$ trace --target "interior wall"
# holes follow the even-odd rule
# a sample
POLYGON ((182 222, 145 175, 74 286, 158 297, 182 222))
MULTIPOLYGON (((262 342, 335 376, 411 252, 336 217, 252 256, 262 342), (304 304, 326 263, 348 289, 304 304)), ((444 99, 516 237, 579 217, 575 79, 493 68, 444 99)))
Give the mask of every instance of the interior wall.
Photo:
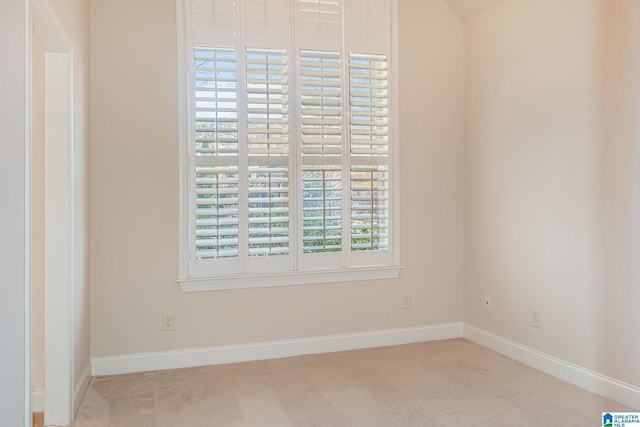
POLYGON ((463 285, 462 265, 463 159, 462 123, 463 81, 463 26, 444 0, 400 0, 401 134, 401 262, 405 267, 397 280, 233 290, 183 295, 175 281, 178 277, 178 124, 175 0, 91 0, 91 300, 92 356, 104 356, 355 332, 460 321, 462 317, 463 285), (175 312, 176 331, 161 332, 161 314, 175 312), (412 310, 401 310, 402 295, 412 294, 412 310))
POLYGON ((635 385, 640 385, 640 336, 632 331, 639 318, 632 301, 638 301, 639 256, 638 129, 638 5, 631 1, 577 0, 507 0, 465 24, 466 79, 466 172, 465 321, 499 335, 592 370, 635 385), (531 309, 541 309, 541 329, 531 327, 531 309), (483 295, 492 295, 492 311, 484 310, 483 295))
POLYGON ((30 336, 25 327, 25 285, 27 281, 25 275, 25 234, 26 230, 25 189, 26 170, 25 165, 25 119, 26 57, 25 17, 26 9, 24 0, 3 0, 0 5, 0 50, 2 79, 0 79, 0 128, 2 132, 2 142, 0 146, 0 199, 2 203, 0 230, 0 282, 3 291, 0 300, 0 341, 0 412, 3 424, 14 426, 25 425, 25 410, 28 406, 25 396, 25 380, 28 376, 29 367, 25 365, 25 341, 30 336))

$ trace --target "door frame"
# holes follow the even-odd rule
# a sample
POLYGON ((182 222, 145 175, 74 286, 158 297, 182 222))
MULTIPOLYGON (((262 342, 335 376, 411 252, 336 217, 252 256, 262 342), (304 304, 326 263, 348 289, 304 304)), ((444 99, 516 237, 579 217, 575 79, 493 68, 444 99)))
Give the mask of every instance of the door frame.
MULTIPOLYGON (((73 50, 69 39, 43 0, 30 0, 30 13, 28 37, 29 61, 27 82, 31 86, 31 45, 34 38, 39 40, 45 51, 45 209, 45 324, 44 337, 45 425, 69 425, 73 419, 74 367, 73 310, 74 268, 73 258, 74 242, 74 194, 73 93, 73 50)), ((32 93, 29 87, 28 94, 27 122, 31 128, 31 105, 32 93)), ((33 213, 30 203, 26 212, 30 221, 33 213)), ((32 162, 30 148, 27 154, 29 170, 32 162)), ((31 235, 26 243, 31 253, 31 235)), ((26 197, 31 198, 31 186, 26 197)), ((31 133, 29 133, 29 147, 31 147, 31 133)), ((27 316, 31 319, 31 306, 27 316)), ((30 279, 27 288, 31 291, 30 279)), ((31 397, 31 384, 28 391, 31 397)))

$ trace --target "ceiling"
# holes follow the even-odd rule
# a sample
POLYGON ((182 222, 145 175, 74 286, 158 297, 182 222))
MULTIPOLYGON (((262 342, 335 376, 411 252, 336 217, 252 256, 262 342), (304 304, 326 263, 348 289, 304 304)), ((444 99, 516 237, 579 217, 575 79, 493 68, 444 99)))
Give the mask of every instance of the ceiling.
POLYGON ((453 10, 454 10, 463 22, 485 11, 490 8, 504 0, 447 0, 453 10))

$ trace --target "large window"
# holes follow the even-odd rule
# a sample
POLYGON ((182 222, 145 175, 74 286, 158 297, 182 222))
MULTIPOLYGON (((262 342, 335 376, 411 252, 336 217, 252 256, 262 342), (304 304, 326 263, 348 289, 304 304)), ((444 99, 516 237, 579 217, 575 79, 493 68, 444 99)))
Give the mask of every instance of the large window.
POLYGON ((397 277, 399 261, 397 168, 398 142, 396 124, 396 98, 397 80, 393 80, 396 0, 185 0, 181 10, 184 39, 180 46, 183 70, 181 77, 181 260, 179 281, 185 291, 327 282, 397 277))

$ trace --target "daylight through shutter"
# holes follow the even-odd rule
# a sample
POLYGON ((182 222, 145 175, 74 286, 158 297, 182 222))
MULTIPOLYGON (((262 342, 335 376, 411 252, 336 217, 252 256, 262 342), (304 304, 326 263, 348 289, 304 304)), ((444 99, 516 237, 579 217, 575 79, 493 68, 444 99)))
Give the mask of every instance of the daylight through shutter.
POLYGON ((289 125, 288 100, 287 59, 285 51, 279 50, 248 50, 246 59, 248 148, 249 171, 248 176, 248 204, 249 256, 276 255, 284 255, 289 253, 289 125))
POLYGON ((239 187, 238 164, 238 113, 236 55, 232 49, 218 48, 195 48, 194 53, 194 118, 195 184, 195 254, 197 259, 237 257, 239 240, 239 187))
POLYGON ((263 287, 281 283, 350 280, 364 280, 398 264, 396 187, 397 136, 395 110, 397 80, 392 76, 396 40, 392 35, 397 19, 397 0, 181 0, 185 8, 177 11, 184 19, 185 39, 180 41, 180 74, 189 76, 180 86, 182 119, 180 125, 183 150, 180 154, 181 204, 180 275, 194 286, 216 281, 221 288, 249 282, 263 287))
POLYGON ((342 169, 341 165, 342 143, 342 117, 340 59, 338 53, 302 51, 300 60, 301 88, 301 139, 303 163, 302 225, 304 253, 341 251, 342 243, 342 169))
POLYGON ((351 150, 351 248, 355 251, 368 251, 389 249, 389 187, 388 164, 388 114, 387 61, 384 55, 365 55, 351 54, 349 67, 350 75, 349 87, 351 150))

